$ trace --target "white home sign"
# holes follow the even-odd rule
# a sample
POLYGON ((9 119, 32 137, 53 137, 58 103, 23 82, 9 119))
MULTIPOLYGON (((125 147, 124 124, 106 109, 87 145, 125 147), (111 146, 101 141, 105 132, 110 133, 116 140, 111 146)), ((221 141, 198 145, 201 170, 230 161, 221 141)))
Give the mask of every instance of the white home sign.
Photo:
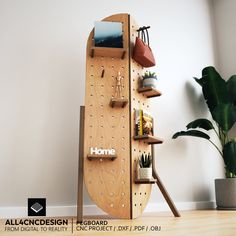
POLYGON ((115 150, 113 149, 98 149, 96 146, 95 148, 91 147, 90 150, 90 154, 93 155, 91 154, 102 155, 115 155, 115 150))

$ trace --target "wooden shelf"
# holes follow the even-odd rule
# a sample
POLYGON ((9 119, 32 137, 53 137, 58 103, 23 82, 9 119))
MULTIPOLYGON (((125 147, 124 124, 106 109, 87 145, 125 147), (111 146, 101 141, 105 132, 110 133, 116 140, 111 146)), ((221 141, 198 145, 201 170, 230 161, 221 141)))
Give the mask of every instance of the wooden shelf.
POLYGON ((142 93, 143 94, 148 98, 161 96, 162 94, 160 91, 152 87, 141 87, 143 88, 138 88, 138 93, 142 93))
POLYGON ((110 100, 110 105, 112 108, 115 107, 120 107, 124 108, 128 103, 128 99, 120 98, 121 99, 113 98, 110 100))
POLYGON ((112 160, 112 161, 116 159, 118 157, 115 155, 105 155, 107 156, 92 154, 88 154, 87 157, 89 160, 112 160))
POLYGON ((157 182, 157 180, 155 179, 135 179, 135 184, 153 184, 157 182))
POLYGON ((154 136, 150 135, 142 135, 140 136, 134 136, 134 140, 143 140, 148 142, 148 144, 159 144, 163 143, 163 140, 154 136))
POLYGON ((92 48, 91 46, 91 54, 90 54, 93 59, 94 55, 95 57, 98 56, 110 57, 114 57, 124 59, 126 51, 124 48, 120 48, 104 47, 97 47, 93 46, 92 48))

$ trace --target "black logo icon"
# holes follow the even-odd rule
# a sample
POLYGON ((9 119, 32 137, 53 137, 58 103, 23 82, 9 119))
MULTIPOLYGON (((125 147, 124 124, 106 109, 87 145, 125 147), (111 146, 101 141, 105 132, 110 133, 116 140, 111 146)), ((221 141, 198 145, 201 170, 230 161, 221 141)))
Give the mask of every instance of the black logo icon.
POLYGON ((28 216, 46 216, 46 198, 28 198, 28 216))

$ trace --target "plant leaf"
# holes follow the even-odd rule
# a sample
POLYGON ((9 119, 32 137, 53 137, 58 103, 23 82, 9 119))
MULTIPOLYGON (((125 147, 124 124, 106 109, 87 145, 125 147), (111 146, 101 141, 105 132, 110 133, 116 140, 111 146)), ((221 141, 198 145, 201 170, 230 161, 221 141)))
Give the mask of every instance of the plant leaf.
POLYGON ((213 110, 212 115, 214 119, 225 132, 226 130, 226 132, 230 130, 236 121, 236 106, 235 106, 232 104, 220 104, 213 110))
POLYGON ((197 77, 193 77, 196 82, 201 86, 203 86, 204 82, 204 80, 202 79, 198 79, 197 77))
POLYGON ((175 139, 181 136, 192 136, 202 138, 209 140, 210 139, 209 135, 208 135, 201 131, 195 130, 190 130, 186 131, 181 131, 174 134, 172 138, 175 139))
POLYGON ((229 94, 230 101, 236 105, 236 75, 233 75, 233 77, 232 75, 226 83, 229 94))
POLYGON ((207 67, 202 70, 202 77, 199 82, 199 79, 197 82, 201 84, 204 97, 211 113, 214 109, 217 106, 222 103, 228 103, 229 101, 229 97, 226 82, 215 69, 214 67, 207 67))
POLYGON ((197 119, 191 122, 186 126, 188 128, 186 129, 194 128, 192 129, 197 128, 201 128, 206 130, 210 130, 215 128, 214 127, 212 123, 207 119, 197 119))
POLYGON ((236 143, 235 141, 231 141, 224 145, 223 150, 223 154, 224 162, 226 166, 226 167, 229 171, 235 175, 236 175, 236 143))

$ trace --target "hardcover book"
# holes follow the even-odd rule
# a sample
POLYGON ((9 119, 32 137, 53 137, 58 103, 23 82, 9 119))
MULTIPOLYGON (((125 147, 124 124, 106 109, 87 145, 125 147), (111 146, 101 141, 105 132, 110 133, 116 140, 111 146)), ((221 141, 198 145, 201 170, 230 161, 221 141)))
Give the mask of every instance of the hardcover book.
POLYGON ((136 136, 147 135, 153 135, 153 119, 150 113, 144 110, 140 109, 135 109, 135 134, 136 136))

